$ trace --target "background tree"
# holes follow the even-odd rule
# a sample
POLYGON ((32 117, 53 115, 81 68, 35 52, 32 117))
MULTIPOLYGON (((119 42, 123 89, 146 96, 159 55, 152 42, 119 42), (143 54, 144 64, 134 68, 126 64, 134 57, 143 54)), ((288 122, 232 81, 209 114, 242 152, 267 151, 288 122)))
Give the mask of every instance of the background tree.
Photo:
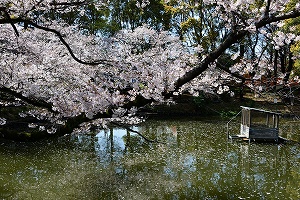
MULTIPOLYGON (((293 39, 290 41, 286 41, 289 42, 289 43, 285 45, 286 50, 284 51, 283 49, 283 52, 287 53, 285 54, 285 58, 282 59, 285 60, 285 67, 287 68, 286 71, 287 71, 286 82, 288 79, 290 74, 293 76, 299 76, 299 66, 300 68, 299 61, 300 44, 299 41, 294 41, 293 39)), ((297 36, 298 35, 299 37, 300 29, 300 19, 298 16, 298 18, 286 20, 283 27, 282 28, 283 32, 287 33, 291 33, 297 36)))
POLYGON ((154 29, 159 31, 162 30, 168 30, 170 26, 170 21, 171 15, 167 12, 166 12, 162 1, 158 0, 150 1, 139 1, 133 0, 123 1, 115 0, 110 2, 111 12, 111 19, 110 23, 116 25, 119 29, 129 29, 133 30, 138 27, 144 24, 148 25, 154 29))

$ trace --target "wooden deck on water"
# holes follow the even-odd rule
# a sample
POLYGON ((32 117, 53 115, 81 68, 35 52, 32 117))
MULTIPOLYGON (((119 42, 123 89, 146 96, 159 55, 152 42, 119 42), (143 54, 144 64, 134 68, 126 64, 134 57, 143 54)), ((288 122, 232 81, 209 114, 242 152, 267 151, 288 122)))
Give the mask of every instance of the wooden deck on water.
MULTIPOLYGON (((283 141, 284 139, 279 137, 279 127, 278 129, 279 121, 279 116, 282 114, 269 111, 267 111, 260 109, 245 107, 242 106, 241 114, 241 123, 240 134, 238 135, 229 135, 229 131, 228 134, 228 138, 231 139, 240 139, 244 141, 257 141, 270 142, 274 142, 278 143, 279 141, 283 141), (266 120, 260 121, 255 120, 255 118, 259 119, 263 116, 263 117, 266 120), (259 116, 260 118, 256 118, 259 116)), ((227 124, 227 129, 228 127, 228 122, 227 124)))
POLYGON ((228 139, 233 140, 239 140, 245 142, 258 142, 275 143, 283 143, 289 140, 287 140, 287 139, 280 136, 278 136, 278 138, 274 139, 276 138, 271 139, 261 138, 248 138, 243 135, 232 135, 228 137, 230 138, 228 139))

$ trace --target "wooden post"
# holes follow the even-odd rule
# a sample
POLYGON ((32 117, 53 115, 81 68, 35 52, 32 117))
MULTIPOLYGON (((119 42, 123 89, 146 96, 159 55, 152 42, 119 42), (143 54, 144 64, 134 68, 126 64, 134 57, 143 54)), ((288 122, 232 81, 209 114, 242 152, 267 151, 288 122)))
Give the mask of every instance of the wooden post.
POLYGON ((279 120, 279 116, 278 115, 274 116, 276 117, 275 128, 278 128, 279 120))

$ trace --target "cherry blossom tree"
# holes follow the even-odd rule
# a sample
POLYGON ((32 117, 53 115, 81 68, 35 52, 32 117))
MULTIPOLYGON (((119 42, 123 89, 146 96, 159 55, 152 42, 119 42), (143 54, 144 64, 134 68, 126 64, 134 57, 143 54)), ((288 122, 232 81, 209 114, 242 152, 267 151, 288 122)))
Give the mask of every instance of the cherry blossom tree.
MULTIPOLYGON (((103 125, 110 121, 120 121, 127 124, 137 123, 141 120, 136 115, 136 111, 147 104, 157 102, 167 102, 175 94, 188 91, 196 96, 200 90, 221 93, 230 89, 225 84, 229 78, 242 78, 245 72, 257 71, 256 75, 260 76, 264 70, 270 67, 265 58, 266 54, 262 53, 251 59, 240 52, 233 52, 230 48, 238 44, 246 37, 257 36, 261 38, 266 37, 274 44, 275 48, 288 40, 299 41, 300 37, 292 33, 270 33, 264 30, 270 25, 279 26, 287 19, 300 17, 300 3, 293 0, 277 0, 257 1, 249 0, 227 1, 205 0, 200 2, 204 5, 213 7, 219 23, 224 25, 221 31, 225 33, 208 51, 203 49, 201 44, 195 45, 183 44, 179 37, 166 31, 156 31, 145 25, 132 30, 122 30, 112 37, 101 37, 84 33, 76 24, 71 26, 62 20, 51 20, 41 13, 50 9, 60 13, 77 10, 84 14, 83 6, 91 4, 97 9, 101 9, 107 5, 105 1, 84 0, 80 1, 56 0, 16 1, 0 0, 0 27, 1 33, 0 45, 1 59, 0 92, 14 97, 35 106, 33 110, 25 110, 18 115, 23 118, 34 117, 40 121, 31 121, 28 126, 46 134, 58 133, 63 134, 72 132, 75 128, 103 125), (238 61, 230 69, 219 65, 220 59, 225 54, 238 61)), ((0 119, 1 127, 5 128, 11 125, 3 115, 0 119)), ((138 1, 136 5, 144 9, 150 1, 138 1)), ((165 4, 171 6, 172 1, 165 1, 165 4)))

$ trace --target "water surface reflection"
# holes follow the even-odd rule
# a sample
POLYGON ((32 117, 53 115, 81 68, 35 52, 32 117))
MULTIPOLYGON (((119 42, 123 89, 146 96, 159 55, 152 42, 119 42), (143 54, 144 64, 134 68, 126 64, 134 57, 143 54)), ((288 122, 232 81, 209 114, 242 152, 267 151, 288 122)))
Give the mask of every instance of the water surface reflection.
POLYGON ((33 143, 16 143, 4 141, 0 141, 0 199, 300 199, 300 147, 298 143, 290 143, 282 145, 273 144, 239 143, 227 143, 224 126, 226 122, 197 120, 164 120, 159 121, 149 121, 134 129, 152 139, 157 139, 166 143, 147 143, 140 136, 119 128, 113 128, 89 135, 76 135, 33 143))

